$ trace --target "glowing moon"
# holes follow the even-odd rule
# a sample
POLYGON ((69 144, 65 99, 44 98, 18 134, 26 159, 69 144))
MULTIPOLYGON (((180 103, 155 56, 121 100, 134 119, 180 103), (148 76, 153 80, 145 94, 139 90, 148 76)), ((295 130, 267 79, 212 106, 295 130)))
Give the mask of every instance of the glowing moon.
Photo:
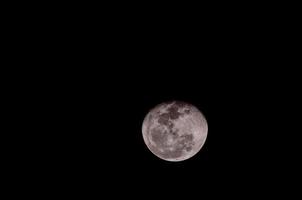
POLYGON ((142 128, 143 139, 149 150, 155 155, 163 160, 172 161, 182 161, 192 157, 193 156, 198 153, 204 144, 207 136, 208 128, 207 122, 203 114, 193 105, 187 103, 176 101, 163 103, 153 108, 145 117, 142 128))

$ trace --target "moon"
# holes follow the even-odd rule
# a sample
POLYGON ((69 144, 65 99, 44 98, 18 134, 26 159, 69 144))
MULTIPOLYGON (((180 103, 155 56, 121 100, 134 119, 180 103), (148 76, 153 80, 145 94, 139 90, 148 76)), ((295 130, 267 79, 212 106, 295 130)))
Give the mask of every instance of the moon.
POLYGON ((160 158, 167 161, 182 161, 190 158, 197 154, 201 149, 206 141, 208 130, 208 124, 203 114, 193 105, 185 102, 177 101, 172 101, 159 104, 149 111, 149 112, 145 117, 142 127, 142 133, 144 141, 149 150, 155 155, 160 158))

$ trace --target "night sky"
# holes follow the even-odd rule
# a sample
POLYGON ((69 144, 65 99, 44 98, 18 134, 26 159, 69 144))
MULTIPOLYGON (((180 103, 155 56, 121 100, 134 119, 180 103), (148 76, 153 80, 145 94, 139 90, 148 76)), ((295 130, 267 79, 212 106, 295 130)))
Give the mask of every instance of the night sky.
POLYGON ((158 197, 162 195, 175 196, 185 194, 200 199, 222 195, 233 196, 239 190, 251 195, 267 191, 266 185, 274 182, 278 177, 273 169, 281 164, 280 158, 286 157, 281 144, 286 143, 286 137, 282 137, 284 120, 280 113, 286 110, 282 98, 289 96, 289 90, 280 80, 288 75, 280 68, 270 68, 273 60, 278 58, 278 65, 282 65, 283 60, 270 47, 277 47, 273 40, 261 40, 261 36, 256 36, 227 32, 220 34, 226 28, 233 30, 230 26, 221 27, 218 31, 210 28, 203 31, 192 28, 189 35, 181 40, 173 32, 157 33, 147 29, 139 33, 119 36, 119 31, 107 32, 105 36, 91 35, 84 41, 76 42, 72 35, 66 34, 66 39, 47 41, 53 45, 50 49, 50 53, 36 56, 35 64, 44 67, 36 69, 26 69, 26 73, 32 74, 34 78, 28 78, 28 85, 21 85, 23 103, 21 107, 27 109, 32 116, 24 114, 24 118, 30 119, 35 128, 27 139, 34 145, 28 145, 32 154, 25 154, 24 166, 29 166, 31 170, 40 175, 38 179, 42 181, 48 180, 49 186, 69 192, 80 191, 94 195, 101 194, 109 194, 115 197, 123 193, 127 197, 144 199, 144 195, 158 197), (202 111, 208 122, 208 134, 206 142, 200 152, 190 159, 180 162, 170 162, 162 160, 151 153, 144 143, 141 130, 144 118, 150 109, 160 103, 177 99, 192 104, 202 111))

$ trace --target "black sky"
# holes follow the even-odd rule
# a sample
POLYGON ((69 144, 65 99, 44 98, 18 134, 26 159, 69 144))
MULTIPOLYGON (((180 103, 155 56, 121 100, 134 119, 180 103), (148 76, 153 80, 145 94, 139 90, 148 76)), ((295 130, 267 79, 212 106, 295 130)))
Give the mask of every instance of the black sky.
POLYGON ((280 118, 281 113, 286 110, 283 99, 289 96, 291 88, 286 86, 282 80, 288 77, 284 66, 287 61, 278 49, 282 44, 276 42, 277 38, 264 25, 261 32, 246 26, 227 23, 221 19, 216 23, 209 24, 206 29, 192 25, 181 31, 163 25, 159 30, 144 26, 137 33, 132 25, 122 26, 117 29, 100 29, 100 35, 97 28, 87 29, 80 31, 84 36, 78 37, 72 23, 61 27, 62 34, 55 34, 42 44, 37 44, 37 50, 42 46, 48 46, 48 53, 40 52, 36 53, 33 65, 42 67, 26 69, 26 73, 32 74, 34 79, 28 78, 29 85, 21 85, 19 90, 24 89, 22 105, 29 109, 27 102, 35 107, 32 123, 36 124, 34 134, 29 139, 35 144, 32 148, 33 155, 25 163, 38 162, 31 170, 40 172, 42 181, 47 180, 58 187, 71 191, 77 188, 91 190, 94 195, 97 191, 117 195, 122 191, 131 196, 140 191, 149 195, 173 194, 177 196, 184 193, 194 196, 196 191, 207 197, 223 194, 236 196, 236 189, 252 195, 267 190, 266 184, 276 181, 275 166, 281 166, 280 158, 286 157, 284 148, 280 147, 280 143, 286 143, 286 138, 282 137, 284 119, 280 118), (152 154, 144 144, 141 131, 143 120, 148 111, 156 105, 169 100, 179 100, 193 104, 202 111, 208 121, 209 131, 205 145, 199 153, 186 161, 174 163, 161 160, 152 154), (117 193, 110 193, 111 189, 117 193))

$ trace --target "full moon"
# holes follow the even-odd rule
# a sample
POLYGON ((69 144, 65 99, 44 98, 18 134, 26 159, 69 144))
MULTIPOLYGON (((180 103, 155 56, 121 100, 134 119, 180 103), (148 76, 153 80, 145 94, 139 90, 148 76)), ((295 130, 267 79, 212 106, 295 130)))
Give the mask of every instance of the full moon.
POLYGON ((162 159, 168 161, 182 161, 190 158, 197 154, 203 146, 207 137, 208 129, 207 121, 202 113, 194 106, 188 103, 177 101, 173 101, 160 104, 151 109, 144 119, 142 127, 142 132, 144 141, 148 148, 153 154, 162 159))

